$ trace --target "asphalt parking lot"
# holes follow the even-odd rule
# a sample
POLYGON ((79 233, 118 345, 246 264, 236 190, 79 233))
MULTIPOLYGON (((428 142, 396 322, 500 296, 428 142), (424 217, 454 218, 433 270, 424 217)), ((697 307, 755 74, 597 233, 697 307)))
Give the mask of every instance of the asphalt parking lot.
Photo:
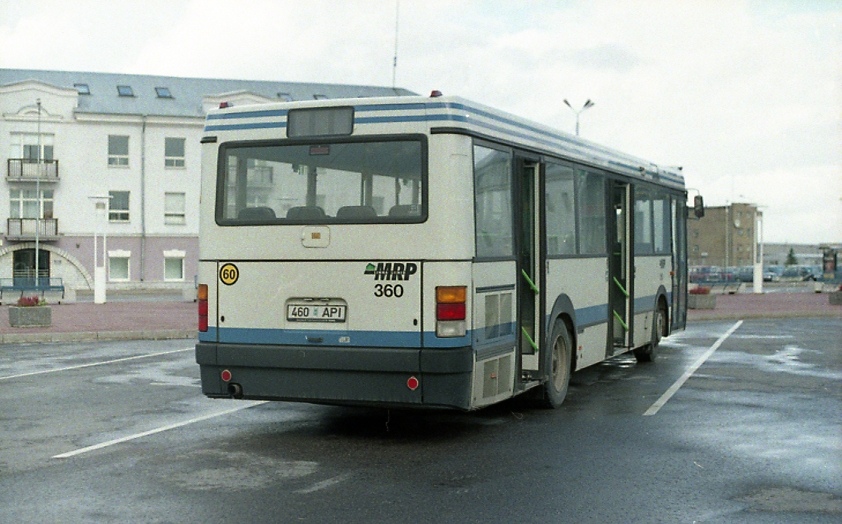
POLYGON ((842 515, 842 354, 842 321, 835 318, 704 320, 665 340, 658 362, 643 366, 624 356, 576 373, 563 408, 549 412, 519 399, 473 413, 362 410, 301 404, 213 401, 200 396, 191 340, 94 342, 0 345, 0 521, 5 522, 401 522, 485 522, 491 519, 524 522, 838 522, 842 515))

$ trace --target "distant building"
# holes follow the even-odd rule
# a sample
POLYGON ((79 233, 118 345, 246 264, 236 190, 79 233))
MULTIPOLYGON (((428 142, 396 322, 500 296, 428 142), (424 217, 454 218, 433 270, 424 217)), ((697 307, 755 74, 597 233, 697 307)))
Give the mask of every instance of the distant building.
MULTIPOLYGON (((705 208, 705 216, 700 219, 689 218, 688 223, 688 237, 689 265, 694 266, 708 266, 731 267, 748 266, 754 263, 762 232, 758 230, 758 225, 762 223, 762 213, 755 204, 735 203, 727 206, 711 207, 705 208)), ((815 267, 822 266, 826 250, 831 250, 835 253, 840 250, 840 245, 780 243, 763 242, 763 266, 785 266, 791 250, 797 265, 815 267)))
POLYGON ((688 238, 689 264, 696 266, 711 266, 732 267, 753 265, 755 257, 758 239, 758 222, 762 217, 762 213, 755 204, 735 203, 727 206, 707 207, 703 219, 688 219, 688 238))
POLYGON ((753 204, 732 204, 727 206, 711 207, 705 208, 705 216, 698 220, 690 219, 687 223, 687 246, 691 266, 714 266, 727 267, 748 266, 753 265, 759 241, 758 224, 764 214, 753 204))
POLYGON ((35 241, 37 224, 39 253, 38 266, 40 276, 60 277, 66 287, 83 290, 93 288, 94 231, 107 234, 107 289, 174 288, 192 284, 197 266, 198 211, 200 194, 200 141, 206 112, 224 100, 234 105, 313 99, 413 95, 405 89, 367 86, 187 78, 78 72, 0 69, 0 153, 4 172, 0 216, 6 219, 0 247, 0 278, 33 277, 36 265, 35 241), (109 196, 107 208, 98 219, 91 196, 109 196))

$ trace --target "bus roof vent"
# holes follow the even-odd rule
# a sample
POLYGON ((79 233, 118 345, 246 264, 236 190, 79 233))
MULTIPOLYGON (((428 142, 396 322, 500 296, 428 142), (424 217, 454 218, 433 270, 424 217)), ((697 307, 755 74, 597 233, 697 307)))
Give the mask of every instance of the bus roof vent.
POLYGON ((434 98, 443 96, 442 92, 439 90, 432 90, 431 94, 430 95, 431 98, 434 98))

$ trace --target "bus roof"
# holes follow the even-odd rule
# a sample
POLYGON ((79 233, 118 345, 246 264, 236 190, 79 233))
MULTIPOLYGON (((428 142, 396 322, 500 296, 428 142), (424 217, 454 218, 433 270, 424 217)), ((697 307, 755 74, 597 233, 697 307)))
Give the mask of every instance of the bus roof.
POLYGON ((467 134, 602 168, 612 172, 677 188, 684 189, 684 178, 680 167, 665 167, 523 118, 456 96, 424 97, 414 96, 318 100, 230 107, 212 110, 208 113, 205 128, 206 135, 230 131, 286 129, 288 110, 305 108, 350 106, 354 108, 354 131, 364 130, 366 126, 382 126, 386 124, 423 127, 429 133, 453 132, 467 134))

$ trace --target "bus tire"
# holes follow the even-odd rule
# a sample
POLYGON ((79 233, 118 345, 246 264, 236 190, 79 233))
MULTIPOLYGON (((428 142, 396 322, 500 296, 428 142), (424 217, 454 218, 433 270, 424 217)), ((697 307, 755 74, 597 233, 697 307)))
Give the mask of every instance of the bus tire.
POLYGON ((665 306, 660 302, 655 311, 655 315, 653 319, 652 335, 652 339, 650 343, 634 350, 634 356, 638 362, 653 362, 656 358, 659 344, 666 331, 667 314, 665 306))
POLYGON ((545 361, 545 367, 548 371, 548 377, 543 386, 543 403, 546 408, 559 408, 564 401, 568 389, 571 371, 572 345, 570 334, 566 325, 562 320, 558 319, 554 324, 544 357, 545 361))

